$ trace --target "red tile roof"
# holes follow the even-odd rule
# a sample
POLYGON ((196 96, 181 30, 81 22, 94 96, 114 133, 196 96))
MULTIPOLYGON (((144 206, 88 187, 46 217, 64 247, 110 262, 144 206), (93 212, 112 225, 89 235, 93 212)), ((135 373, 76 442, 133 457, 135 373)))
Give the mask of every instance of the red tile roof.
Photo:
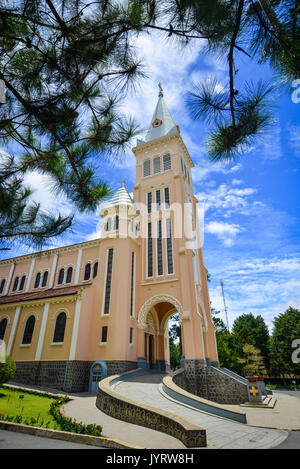
POLYGON ((58 297, 65 296, 69 296, 74 295, 78 293, 79 289, 84 288, 91 285, 91 283, 87 283, 89 284, 71 286, 65 287, 48 289, 25 293, 21 293, 4 296, 0 296, 0 305, 32 301, 43 299, 58 297))

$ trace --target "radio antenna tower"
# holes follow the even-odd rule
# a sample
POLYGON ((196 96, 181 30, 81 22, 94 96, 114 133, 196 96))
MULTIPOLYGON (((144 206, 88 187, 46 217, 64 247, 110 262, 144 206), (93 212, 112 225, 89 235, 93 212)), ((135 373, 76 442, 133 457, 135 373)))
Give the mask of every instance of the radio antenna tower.
POLYGON ((229 327, 229 323, 228 319, 227 308, 225 298, 224 289, 224 285, 222 280, 220 280, 220 283, 222 291, 223 300, 225 313, 227 325, 228 331, 230 330, 229 327))

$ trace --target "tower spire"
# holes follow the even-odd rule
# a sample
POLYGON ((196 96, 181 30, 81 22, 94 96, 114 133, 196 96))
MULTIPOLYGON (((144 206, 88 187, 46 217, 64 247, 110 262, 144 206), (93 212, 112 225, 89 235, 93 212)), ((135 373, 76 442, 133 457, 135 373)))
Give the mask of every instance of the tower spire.
POLYGON ((163 97, 163 89, 161 84, 159 81, 158 85, 159 91, 159 96, 158 94, 159 98, 161 98, 163 97))

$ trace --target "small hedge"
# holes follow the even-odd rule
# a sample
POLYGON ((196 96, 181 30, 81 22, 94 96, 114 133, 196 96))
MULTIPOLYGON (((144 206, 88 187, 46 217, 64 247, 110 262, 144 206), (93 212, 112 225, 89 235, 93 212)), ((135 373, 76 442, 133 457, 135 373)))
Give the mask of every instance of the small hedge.
POLYGON ((102 426, 94 424, 90 424, 86 425, 81 422, 77 422, 75 418, 67 417, 62 414, 60 407, 69 401, 68 395, 58 399, 51 403, 49 411, 54 418, 60 426, 61 430, 68 432, 70 432, 88 435, 96 436, 100 437, 102 432, 102 426))

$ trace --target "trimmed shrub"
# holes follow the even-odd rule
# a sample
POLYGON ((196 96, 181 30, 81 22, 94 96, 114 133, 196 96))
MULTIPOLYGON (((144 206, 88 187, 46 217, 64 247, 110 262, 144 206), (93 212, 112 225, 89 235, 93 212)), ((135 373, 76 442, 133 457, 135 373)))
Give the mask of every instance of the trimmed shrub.
POLYGON ((11 357, 7 355, 6 358, 6 363, 0 363, 0 386, 2 386, 2 384, 7 382, 13 378, 15 374, 16 369, 16 365, 15 361, 11 357))

